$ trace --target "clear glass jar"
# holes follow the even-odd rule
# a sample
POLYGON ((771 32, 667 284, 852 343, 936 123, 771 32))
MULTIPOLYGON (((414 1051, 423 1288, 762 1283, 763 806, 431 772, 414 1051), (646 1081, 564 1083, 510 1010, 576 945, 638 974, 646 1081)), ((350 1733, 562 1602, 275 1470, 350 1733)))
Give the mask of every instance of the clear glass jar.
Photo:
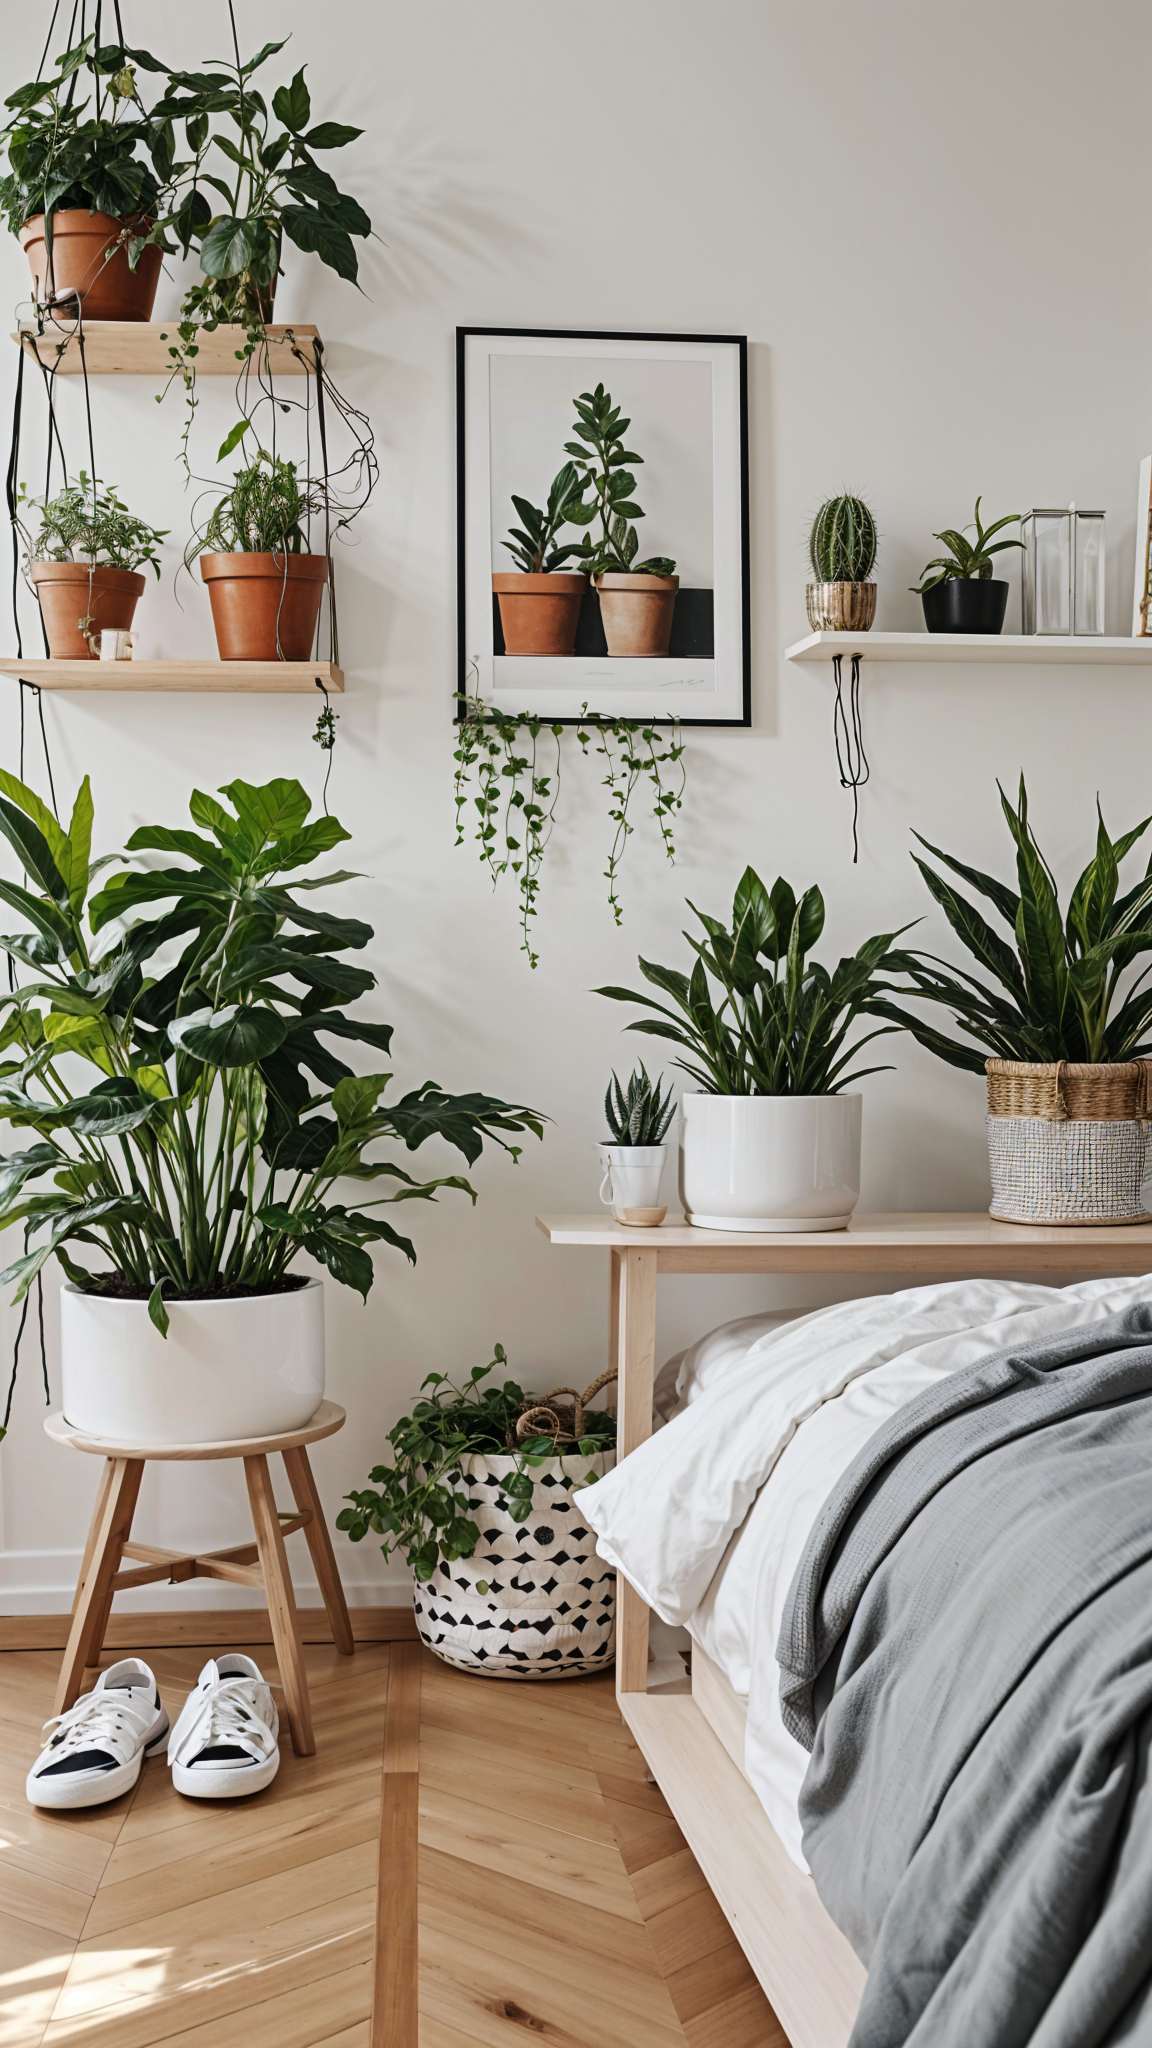
POLYGON ((1103 636, 1105 629, 1105 541, 1103 512, 1083 512, 1077 509, 1074 514, 1074 585, 1073 630, 1076 635, 1103 636))
POLYGON ((1022 632, 1027 635, 1068 635, 1072 627, 1072 513, 1067 509, 1035 508, 1021 518, 1021 537, 1024 543, 1022 562, 1022 632))

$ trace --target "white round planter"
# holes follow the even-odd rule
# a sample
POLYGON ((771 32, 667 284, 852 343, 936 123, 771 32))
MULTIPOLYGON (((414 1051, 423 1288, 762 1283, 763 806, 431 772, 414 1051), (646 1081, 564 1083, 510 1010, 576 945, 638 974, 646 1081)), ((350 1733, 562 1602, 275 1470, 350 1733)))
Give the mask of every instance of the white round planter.
POLYGON ((862 1096, 853 1093, 812 1097, 726 1096, 686 1093, 681 1104, 680 1191, 687 1222, 702 1228, 742 1231, 811 1232, 845 1227, 859 1198, 862 1096))
POLYGON ((612 1208, 615 1220, 619 1223, 652 1227, 661 1223, 667 1209, 660 1206, 660 1186, 669 1147, 666 1143, 650 1146, 629 1146, 601 1143, 597 1148, 604 1173, 600 1191, 601 1201, 612 1208))
POLYGON ((61 1291, 62 1394, 65 1419, 77 1429, 111 1441, 148 1447, 253 1439, 296 1429, 307 1423, 325 1396, 323 1282, 311 1278, 302 1289, 233 1299, 165 1302, 171 1327, 165 1339, 149 1319, 146 1301, 125 1300, 84 1293, 68 1281, 61 1291))

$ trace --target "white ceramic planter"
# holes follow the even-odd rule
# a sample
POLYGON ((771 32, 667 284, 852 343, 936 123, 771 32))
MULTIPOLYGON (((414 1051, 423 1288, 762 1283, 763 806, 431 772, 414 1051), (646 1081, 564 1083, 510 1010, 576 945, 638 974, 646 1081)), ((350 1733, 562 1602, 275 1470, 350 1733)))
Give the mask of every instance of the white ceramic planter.
POLYGON ((325 1383, 323 1284, 314 1278, 299 1290, 237 1299, 165 1302, 170 1324, 166 1340, 149 1320, 146 1301, 123 1300, 84 1293, 68 1282, 61 1291, 62 1406, 67 1422, 91 1435, 145 1447, 259 1438, 305 1425, 323 1400, 325 1383))
POLYGON ((687 1222, 699 1227, 725 1230, 799 1232, 844 1228, 859 1197, 862 1097, 853 1093, 819 1097, 722 1096, 686 1093, 681 1102, 680 1191, 687 1222))
POLYGON ((668 1150, 667 1143, 651 1146, 629 1146, 601 1143, 597 1148, 604 1173, 600 1191, 601 1201, 612 1208, 615 1220, 623 1224, 653 1227, 663 1221, 667 1208, 660 1206, 660 1187, 668 1150))

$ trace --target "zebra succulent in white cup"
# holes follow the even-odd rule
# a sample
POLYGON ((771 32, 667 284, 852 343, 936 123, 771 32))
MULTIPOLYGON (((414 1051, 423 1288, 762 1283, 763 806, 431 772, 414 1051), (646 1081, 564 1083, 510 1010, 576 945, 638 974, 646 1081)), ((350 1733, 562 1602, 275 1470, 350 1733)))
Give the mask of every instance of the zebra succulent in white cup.
POLYGON ((671 1089, 661 1089, 662 1076, 654 1086, 641 1063, 623 1089, 615 1072, 605 1095, 605 1114, 611 1141, 597 1146, 604 1173, 599 1198, 612 1209, 617 1223, 648 1228, 661 1224, 668 1210, 658 1202, 668 1148, 666 1138, 677 1109, 671 1089))

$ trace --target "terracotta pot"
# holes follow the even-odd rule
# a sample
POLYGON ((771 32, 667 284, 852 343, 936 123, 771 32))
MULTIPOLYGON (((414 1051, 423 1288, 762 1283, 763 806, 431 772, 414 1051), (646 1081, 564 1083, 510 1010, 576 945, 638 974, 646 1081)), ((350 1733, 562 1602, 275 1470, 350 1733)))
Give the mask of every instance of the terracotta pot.
MULTIPOLYGON (((48 255, 43 214, 32 216, 18 233, 30 261, 36 301, 43 302, 74 288, 80 292, 85 320, 148 322, 151 317, 162 261, 162 250, 152 245, 142 251, 135 272, 130 269, 126 247, 114 245, 127 227, 137 232, 151 227, 151 221, 135 215, 119 219, 102 212, 69 209, 53 212, 51 264, 48 255), (110 246, 115 252, 105 257, 110 246)), ((65 299, 59 308, 62 317, 67 318, 69 301, 65 299)))
POLYGON ((596 581, 608 654, 615 657, 660 657, 667 656, 679 577, 605 572, 596 581))
POLYGON ((87 660, 96 658, 80 631, 79 620, 92 617, 91 633, 97 634, 104 628, 130 629, 138 600, 145 590, 144 575, 110 566, 97 566, 90 572, 84 561, 33 562, 28 570, 36 589, 52 659, 87 660))
POLYGON ((222 553, 200 555, 201 576, 208 586, 219 653, 221 660, 304 661, 309 660, 328 571, 327 556, 308 554, 222 553))
POLYGON ((572 656, 582 599, 589 580, 584 574, 505 572, 493 574, 492 585, 498 599, 506 653, 512 655, 572 656))

